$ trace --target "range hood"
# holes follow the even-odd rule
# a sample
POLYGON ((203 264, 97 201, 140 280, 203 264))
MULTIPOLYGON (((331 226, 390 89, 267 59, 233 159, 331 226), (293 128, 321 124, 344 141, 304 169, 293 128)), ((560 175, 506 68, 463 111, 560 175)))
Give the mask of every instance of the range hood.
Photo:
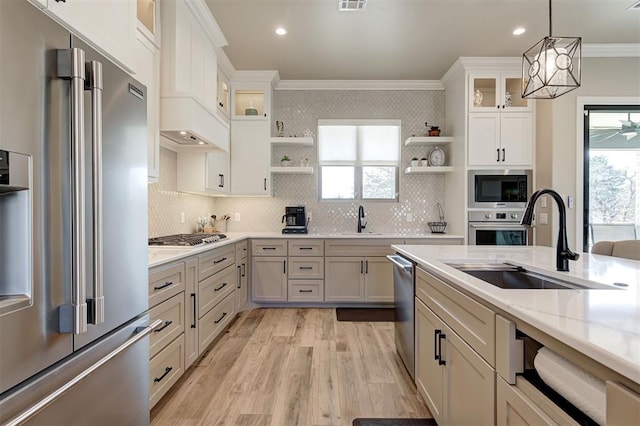
POLYGON ((161 97, 160 134, 176 144, 175 149, 194 147, 219 149, 225 151, 229 151, 229 132, 228 123, 205 108, 194 98, 185 96, 186 97, 161 97))

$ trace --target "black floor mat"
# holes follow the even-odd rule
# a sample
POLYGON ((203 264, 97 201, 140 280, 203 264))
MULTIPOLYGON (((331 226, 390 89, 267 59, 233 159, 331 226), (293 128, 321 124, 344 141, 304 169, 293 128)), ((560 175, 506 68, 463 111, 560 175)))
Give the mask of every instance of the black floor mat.
POLYGON ((336 308, 337 321, 348 321, 371 322, 394 322, 394 308, 336 308))
POLYGON ((355 426, 438 426, 434 419, 419 419, 385 418, 358 418, 353 420, 352 425, 355 426))

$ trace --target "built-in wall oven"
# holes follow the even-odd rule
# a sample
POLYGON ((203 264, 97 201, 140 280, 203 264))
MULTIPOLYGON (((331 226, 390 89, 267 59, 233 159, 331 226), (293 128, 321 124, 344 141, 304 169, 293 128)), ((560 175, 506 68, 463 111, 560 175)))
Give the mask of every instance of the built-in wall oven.
POLYGON ((469 172, 469 182, 468 191, 469 195, 468 206, 471 209, 477 208, 488 209, 525 209, 527 201, 531 197, 533 183, 531 170, 473 170, 469 172))
POLYGON ((506 245, 521 246, 533 244, 532 233, 532 229, 520 224, 523 211, 489 210, 478 211, 468 211, 468 239, 469 245, 506 245))

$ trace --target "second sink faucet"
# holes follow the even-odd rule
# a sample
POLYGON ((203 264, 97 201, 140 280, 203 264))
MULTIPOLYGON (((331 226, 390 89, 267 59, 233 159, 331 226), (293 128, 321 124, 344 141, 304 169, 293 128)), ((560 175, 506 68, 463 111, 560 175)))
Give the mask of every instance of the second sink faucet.
POLYGON ((549 194, 557 203, 559 211, 559 226, 556 259, 556 266, 558 271, 569 271, 568 260, 578 260, 579 254, 570 250, 568 247, 566 224, 566 210, 564 202, 562 198, 556 191, 549 189, 542 189, 533 193, 527 205, 520 224, 531 226, 533 221, 534 209, 535 204, 539 197, 545 194, 549 194))
POLYGON ((364 207, 361 204, 358 209, 358 215, 357 232, 361 234, 362 230, 366 228, 367 222, 365 219, 364 207))

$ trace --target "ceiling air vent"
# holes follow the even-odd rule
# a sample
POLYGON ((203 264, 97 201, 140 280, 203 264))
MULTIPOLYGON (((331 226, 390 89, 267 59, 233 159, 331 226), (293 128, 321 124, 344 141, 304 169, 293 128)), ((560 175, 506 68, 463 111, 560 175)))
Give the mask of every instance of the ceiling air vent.
POLYGON ((627 10, 631 10, 640 11, 640 1, 638 1, 636 2, 630 6, 629 6, 627 10))
POLYGON ((364 9, 366 4, 366 0, 338 0, 338 4, 340 12, 341 11, 358 11, 364 9))

